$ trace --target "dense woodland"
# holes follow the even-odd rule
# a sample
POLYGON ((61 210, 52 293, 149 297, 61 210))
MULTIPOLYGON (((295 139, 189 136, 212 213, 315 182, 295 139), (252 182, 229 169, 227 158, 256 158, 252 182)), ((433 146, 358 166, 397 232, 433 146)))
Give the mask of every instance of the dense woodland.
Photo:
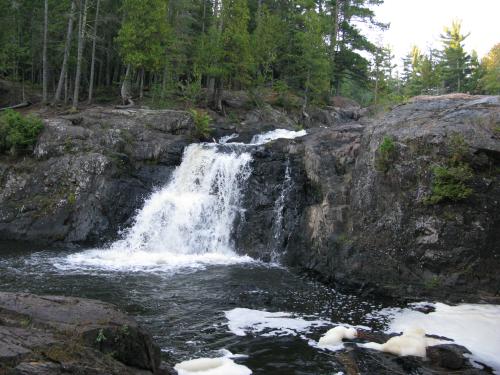
POLYGON ((140 100, 156 107, 167 107, 180 100, 195 103, 202 99, 214 109, 220 110, 223 90, 247 90, 257 102, 269 91, 281 99, 282 105, 304 106, 326 103, 331 95, 341 95, 353 98, 365 105, 395 103, 413 95, 458 92, 500 94, 500 44, 495 45, 489 54, 481 60, 474 51, 465 51, 463 42, 467 36, 457 21, 445 29, 442 36, 442 46, 439 50, 421 51, 416 47, 410 48, 402 73, 397 73, 394 59, 388 47, 374 44, 362 32, 361 24, 384 30, 389 26, 376 21, 373 10, 384 0, 79 0, 0 0, 0 77, 41 91, 46 104, 66 103, 75 109, 85 103, 114 101, 121 96, 124 105, 140 100))

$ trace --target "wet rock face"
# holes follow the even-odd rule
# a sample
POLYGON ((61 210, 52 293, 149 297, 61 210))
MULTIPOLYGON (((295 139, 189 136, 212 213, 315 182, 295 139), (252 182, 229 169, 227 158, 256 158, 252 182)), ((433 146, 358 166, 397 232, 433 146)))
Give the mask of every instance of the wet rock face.
POLYGON ((155 186, 163 185, 168 179, 172 171, 181 161, 183 149, 192 139, 193 123, 188 113, 178 111, 121 110, 94 108, 80 114, 47 120, 44 130, 35 148, 33 157, 12 160, 5 156, 0 157, 0 239, 29 240, 49 243, 59 241, 83 243, 102 242, 115 235, 120 227, 125 226, 135 210, 140 207, 144 199, 155 186))
POLYGON ((274 141, 254 156, 254 171, 250 179, 245 206, 246 225, 239 243, 239 250, 266 258, 277 246, 271 246, 270 230, 277 221, 273 206, 279 196, 279 187, 283 185, 286 162, 290 167, 293 187, 286 199, 281 226, 283 230, 279 251, 288 264, 314 273, 325 280, 358 291, 413 298, 436 297, 452 300, 494 300, 500 290, 500 195, 500 98, 458 95, 428 98, 422 97, 400 106, 378 119, 329 123, 309 130, 307 136, 283 143, 274 141), (466 165, 471 172, 465 186, 473 192, 464 199, 445 198, 433 203, 431 199, 437 178, 433 170, 436 165, 450 169, 455 165, 466 165), (382 145, 387 137, 390 151, 384 154, 382 145))
POLYGON ((16 293, 0 293, 0 373, 19 374, 58 374, 67 373, 90 374, 163 374, 159 347, 154 343, 150 334, 146 332, 131 318, 120 312, 113 305, 89 299, 51 296, 40 296, 16 293))
POLYGON ((499 229, 500 225, 500 142, 498 138, 498 129, 500 122, 500 97, 447 96, 436 98, 419 98, 394 110, 368 128, 363 136, 359 155, 354 166, 350 208, 352 217, 352 225, 347 232, 353 242, 339 267, 335 261, 333 275, 341 270, 343 279, 385 290, 390 293, 413 296, 434 295, 446 298, 460 298, 461 294, 488 298, 497 295, 500 290, 500 277, 497 270, 500 265, 499 229), (435 204, 429 204, 433 186, 436 182, 435 166, 451 168, 458 158, 471 169, 471 177, 467 184, 473 191, 466 199, 456 201, 445 199, 435 204), (377 157, 380 161, 380 146, 386 136, 392 137, 395 149, 384 173, 377 167, 377 157))

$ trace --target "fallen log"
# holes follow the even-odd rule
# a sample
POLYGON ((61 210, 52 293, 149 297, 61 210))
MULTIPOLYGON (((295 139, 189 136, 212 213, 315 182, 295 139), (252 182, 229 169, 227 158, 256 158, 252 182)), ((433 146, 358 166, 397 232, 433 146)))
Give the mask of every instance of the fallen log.
POLYGON ((19 104, 2 108, 0 108, 0 112, 5 110, 12 109, 17 109, 27 107, 31 105, 32 103, 28 101, 26 101, 19 104))
POLYGON ((127 98, 124 105, 117 105, 116 104, 115 109, 125 109, 134 107, 135 105, 134 101, 130 98, 127 98))

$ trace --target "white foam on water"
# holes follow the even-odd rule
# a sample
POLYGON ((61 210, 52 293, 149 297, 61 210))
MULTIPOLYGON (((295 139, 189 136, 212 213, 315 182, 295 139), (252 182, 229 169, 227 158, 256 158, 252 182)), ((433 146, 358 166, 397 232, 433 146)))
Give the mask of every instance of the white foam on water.
POLYGON ((72 254, 63 259, 57 259, 54 263, 55 267, 61 270, 90 270, 97 269, 111 271, 131 271, 166 272, 173 271, 184 268, 197 269, 203 269, 207 266, 212 265, 227 265, 254 262, 252 258, 245 256, 232 255, 215 253, 211 252, 202 254, 180 254, 168 252, 151 252, 142 250, 130 251, 122 251, 122 249, 95 249, 73 254, 72 254))
POLYGON ((294 131, 283 129, 277 129, 263 134, 255 135, 251 140, 250 144, 255 145, 259 145, 263 144, 279 139, 293 139, 304 136, 307 134, 305 130, 298 131, 294 131))
POLYGON ((314 327, 326 326, 331 324, 329 321, 315 319, 313 320, 308 320, 302 317, 294 316, 293 314, 284 312, 271 312, 242 308, 236 308, 229 311, 225 311, 229 331, 238 336, 244 336, 248 333, 257 334, 268 337, 272 336, 299 335, 302 333, 308 333, 314 327))
POLYGON ((401 309, 384 309, 379 314, 391 318, 387 332, 400 332, 411 326, 418 326, 425 330, 427 334, 437 335, 453 339, 455 343, 464 346, 472 352, 472 360, 483 363, 493 368, 496 374, 500 374, 500 305, 470 304, 462 304, 455 306, 450 306, 443 303, 430 304, 436 310, 427 314, 409 308, 401 309))
POLYGON ((180 362, 173 367, 177 371, 178 375, 249 375, 253 373, 248 367, 237 364, 231 359, 227 357, 223 357, 219 358, 201 358, 180 362))

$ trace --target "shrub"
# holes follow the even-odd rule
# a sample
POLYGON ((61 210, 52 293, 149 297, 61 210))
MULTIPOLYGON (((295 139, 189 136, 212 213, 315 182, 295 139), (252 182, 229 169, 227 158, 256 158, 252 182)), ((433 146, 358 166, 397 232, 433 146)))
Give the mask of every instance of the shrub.
POLYGON ((212 119, 207 113, 193 109, 189 111, 191 113, 195 126, 196 132, 196 136, 203 139, 209 137, 212 131, 211 125, 212 119))
POLYGON ((456 202, 467 198, 472 194, 473 190, 466 185, 472 179, 473 175, 471 168, 467 164, 463 163, 456 166, 434 166, 432 170, 434 177, 431 190, 431 195, 424 202, 428 204, 436 204, 445 200, 456 202))
POLYGON ((431 189, 431 195, 423 201, 427 204, 436 204, 445 201, 457 202, 466 199, 473 193, 473 189, 468 187, 468 183, 473 177, 473 171, 467 162, 468 146, 463 136, 459 134, 453 134, 450 140, 449 149, 450 157, 445 165, 437 165, 432 168, 433 179, 431 189))
POLYGON ((386 173, 390 169, 391 165, 394 160, 396 153, 396 146, 394 141, 390 136, 385 136, 382 142, 378 147, 376 159, 375 163, 375 167, 378 171, 386 173))
POLYGON ((295 96, 291 94, 290 89, 286 81, 280 80, 275 82, 273 87, 275 92, 277 96, 275 103, 275 105, 281 107, 286 110, 292 110, 295 108, 299 108, 300 104, 295 96))
POLYGON ((203 92, 202 85, 202 79, 201 74, 194 73, 194 79, 184 84, 181 83, 180 86, 181 94, 184 100, 189 103, 194 104, 201 100, 203 92))
POLYGON ((35 144, 39 135, 43 128, 43 124, 42 120, 35 116, 30 115, 24 116, 13 110, 5 110, 0 116, 0 151, 1 153, 9 151, 13 154, 20 150, 27 149, 35 144))
POLYGON ((455 133, 451 135, 451 138, 449 148, 451 154, 449 162, 453 165, 457 165, 464 162, 467 156, 468 150, 468 146, 464 138, 461 134, 455 133))

